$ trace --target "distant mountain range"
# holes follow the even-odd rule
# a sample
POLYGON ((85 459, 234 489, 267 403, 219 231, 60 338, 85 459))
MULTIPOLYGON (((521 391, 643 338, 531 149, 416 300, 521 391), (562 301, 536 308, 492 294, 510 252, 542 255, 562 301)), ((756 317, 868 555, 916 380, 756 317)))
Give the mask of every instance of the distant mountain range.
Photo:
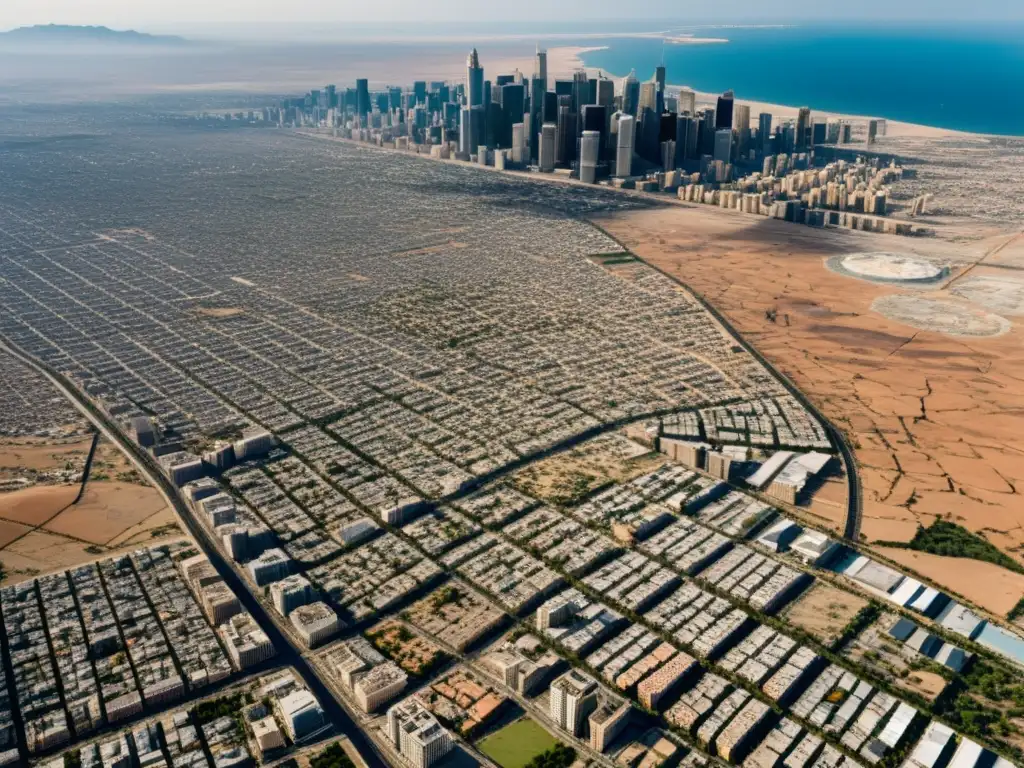
POLYGON ((167 45, 181 45, 189 42, 184 38, 176 36, 153 35, 132 30, 119 31, 103 26, 82 26, 50 24, 20 27, 6 32, 0 32, 0 43, 67 44, 94 44, 167 45))

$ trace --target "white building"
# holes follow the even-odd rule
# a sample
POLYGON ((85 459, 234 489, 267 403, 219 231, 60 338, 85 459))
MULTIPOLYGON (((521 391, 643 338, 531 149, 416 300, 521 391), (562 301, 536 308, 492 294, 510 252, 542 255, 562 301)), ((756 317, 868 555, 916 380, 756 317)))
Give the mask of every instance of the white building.
POLYGON ((312 648, 324 642, 339 631, 340 623, 337 615, 325 602, 315 602, 310 604, 301 606, 292 611, 289 617, 296 630, 308 648, 312 648))
POLYGON ((432 714, 414 699, 409 699, 391 707, 387 712, 388 726, 387 732, 391 741, 402 755, 416 768, 428 768, 449 753, 453 747, 453 742, 449 733, 440 725, 432 714))
POLYGON ((590 713, 596 709, 598 685, 593 679, 575 669, 571 669, 552 682, 550 689, 550 716, 562 729, 577 736, 583 733, 583 725, 590 713))

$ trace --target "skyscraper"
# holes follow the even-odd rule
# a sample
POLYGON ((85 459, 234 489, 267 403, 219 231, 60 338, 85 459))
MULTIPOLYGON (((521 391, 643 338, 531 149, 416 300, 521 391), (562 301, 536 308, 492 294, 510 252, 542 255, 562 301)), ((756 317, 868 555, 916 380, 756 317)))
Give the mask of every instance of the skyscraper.
POLYGON ((580 167, 579 174, 580 180, 586 183, 595 183, 597 168, 599 162, 601 139, 601 132, 584 129, 580 142, 580 167))
POLYGON ((427 92, 427 83, 424 81, 414 81, 413 87, 413 91, 416 104, 423 104, 426 102, 427 92))
POLYGON ((695 92, 688 88, 684 88, 680 90, 678 97, 678 105, 677 110, 679 114, 685 114, 696 115, 696 96, 695 92))
POLYGON ((512 147, 512 125, 523 122, 523 117, 525 113, 525 87, 521 84, 512 83, 501 86, 501 130, 498 145, 504 147, 512 147))
POLYGON ((657 101, 657 84, 652 81, 639 84, 639 93, 638 110, 649 109, 656 111, 657 101))
POLYGON ((616 176, 627 177, 632 174, 632 159, 635 135, 635 118, 627 113, 619 112, 617 122, 616 176))
POLYGON ((614 81, 605 77, 599 77, 597 81, 597 85, 596 104, 607 107, 610 111, 614 102, 614 81))
POLYGON ((623 80, 622 95, 622 111, 635 117, 639 108, 640 94, 640 85, 635 75, 635 71, 631 71, 629 75, 623 80))
POLYGON ((808 146, 811 115, 811 110, 807 107, 800 107, 798 114, 796 128, 795 145, 798 150, 804 149, 808 146))
POLYGON ((467 104, 470 108, 484 105, 484 72, 479 62, 478 51, 474 48, 467 58, 467 104))
POLYGON ((557 127, 555 123, 545 123, 542 127, 540 134, 539 159, 539 167, 542 172, 550 172, 554 171, 555 161, 556 139, 557 127))
POLYGON ((656 103, 655 107, 656 111, 659 115, 664 111, 664 105, 666 81, 666 69, 663 64, 656 67, 654 80, 656 85, 656 103))
POLYGON ((368 87, 368 79, 357 79, 356 83, 357 99, 357 114, 360 118, 361 122, 365 125, 366 118, 371 108, 368 87))
POLYGON ((762 112, 759 117, 758 140, 761 152, 765 154, 771 153, 772 148, 772 127, 773 117, 770 113, 762 112))
POLYGON ((732 90, 727 90, 723 95, 718 98, 716 112, 716 121, 715 126, 716 130, 720 130, 724 128, 732 129, 733 125, 734 94, 732 90))
POLYGON ((750 106, 739 104, 734 106, 733 122, 732 126, 737 135, 737 148, 742 158, 749 151, 750 137, 750 106))
POLYGON ((546 90, 547 86, 547 55, 546 51, 540 49, 539 43, 536 50, 535 64, 533 78, 542 82, 542 90, 546 90))
POLYGON ((714 160, 729 163, 731 159, 733 136, 732 128, 724 128, 716 131, 714 142, 714 160))

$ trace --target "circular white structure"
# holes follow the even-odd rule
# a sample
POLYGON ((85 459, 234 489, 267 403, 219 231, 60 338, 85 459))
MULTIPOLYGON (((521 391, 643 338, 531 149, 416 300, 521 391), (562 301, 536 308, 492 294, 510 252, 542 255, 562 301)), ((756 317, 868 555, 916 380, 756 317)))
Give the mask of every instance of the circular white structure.
POLYGON ((891 283, 931 283, 939 281, 948 274, 948 268, 939 266, 925 259, 907 254, 887 252, 864 252, 831 257, 826 263, 829 269, 838 273, 874 282, 891 283))
POLYGON ((954 284, 951 288, 951 292, 993 311, 1014 316, 1024 316, 1024 278, 1011 274, 1007 275, 975 274, 963 281, 954 284))
POLYGON ((1011 323, 1004 318, 975 307, 944 298, 932 298, 907 294, 892 294, 877 298, 871 305, 873 310, 888 318, 922 330, 944 333, 952 336, 975 337, 987 337, 1001 335, 1010 329, 1011 323))

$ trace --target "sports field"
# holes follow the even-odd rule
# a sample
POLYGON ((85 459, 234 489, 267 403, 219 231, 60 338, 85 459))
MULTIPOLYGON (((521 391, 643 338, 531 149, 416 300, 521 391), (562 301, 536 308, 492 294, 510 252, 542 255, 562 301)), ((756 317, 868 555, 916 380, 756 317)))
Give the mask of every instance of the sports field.
POLYGON ((556 740, 532 719, 525 718, 510 724, 481 740, 477 746, 480 751, 503 768, 522 768, 532 759, 556 744, 556 740))

